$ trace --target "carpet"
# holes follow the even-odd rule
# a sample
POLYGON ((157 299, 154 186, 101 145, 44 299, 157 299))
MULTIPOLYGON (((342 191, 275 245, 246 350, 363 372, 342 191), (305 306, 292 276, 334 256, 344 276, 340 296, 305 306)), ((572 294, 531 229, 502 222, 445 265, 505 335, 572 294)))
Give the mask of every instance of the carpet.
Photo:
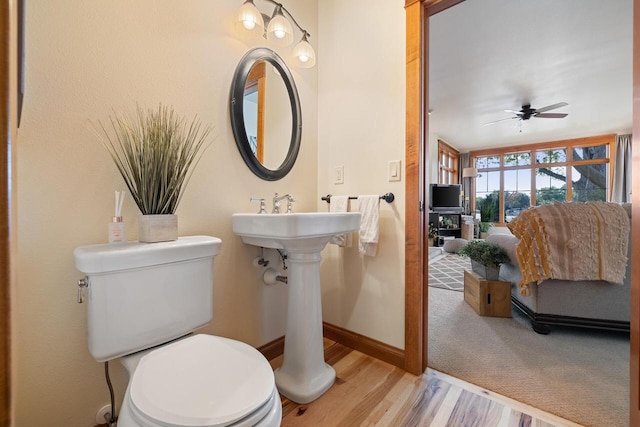
POLYGON ((437 257, 439 257, 445 254, 442 247, 434 247, 430 246, 428 252, 428 257, 429 261, 437 257))
POLYGON ((463 293, 430 287, 429 292, 429 323, 428 366, 432 368, 585 426, 624 427, 628 425, 629 401, 629 334, 556 327, 547 335, 540 335, 532 331, 529 321, 514 308, 512 318, 481 317, 463 299, 463 293))
POLYGON ((464 288, 464 270, 471 270, 471 266, 469 258, 443 252, 442 254, 429 260, 428 271, 428 286, 463 292, 464 288))

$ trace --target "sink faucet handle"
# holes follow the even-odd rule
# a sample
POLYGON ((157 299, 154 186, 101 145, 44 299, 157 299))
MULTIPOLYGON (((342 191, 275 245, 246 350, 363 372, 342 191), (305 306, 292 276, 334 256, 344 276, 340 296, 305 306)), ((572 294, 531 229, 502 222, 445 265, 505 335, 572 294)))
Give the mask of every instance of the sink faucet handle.
POLYGON ((259 210, 258 214, 265 214, 267 213, 265 207, 265 202, 264 198, 256 198, 254 197, 249 200, 252 202, 259 202, 260 204, 259 210))
POLYGON ((287 199, 287 212, 285 213, 293 213, 293 203, 297 201, 293 199, 293 196, 289 195, 289 196, 287 199))
POLYGON ((280 197, 278 193, 276 192, 273 199, 273 208, 272 213, 278 214, 281 213, 280 210, 280 201, 281 201, 283 197, 280 197))

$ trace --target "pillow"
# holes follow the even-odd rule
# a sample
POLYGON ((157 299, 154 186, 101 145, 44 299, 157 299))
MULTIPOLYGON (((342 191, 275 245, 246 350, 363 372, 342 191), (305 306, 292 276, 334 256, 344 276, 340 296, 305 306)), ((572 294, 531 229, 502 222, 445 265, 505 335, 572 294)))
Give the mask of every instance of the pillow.
POLYGON ((490 235, 503 234, 508 235, 512 235, 511 231, 507 227, 499 226, 491 226, 486 234, 490 235))
POLYGON ((455 239, 446 241, 443 247, 444 251, 448 253, 456 253, 464 246, 469 242, 465 239, 457 238, 455 239))
POLYGON ((518 266, 518 263, 516 253, 516 247, 519 242, 518 238, 511 234, 496 233, 488 236, 485 240, 496 244, 504 249, 508 255, 511 261, 514 266, 518 266))

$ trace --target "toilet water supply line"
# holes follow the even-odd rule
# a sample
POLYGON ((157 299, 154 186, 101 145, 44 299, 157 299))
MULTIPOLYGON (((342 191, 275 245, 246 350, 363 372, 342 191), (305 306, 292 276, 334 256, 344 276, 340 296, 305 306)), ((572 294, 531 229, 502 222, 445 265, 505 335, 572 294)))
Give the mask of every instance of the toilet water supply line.
MULTIPOLYGON (((115 416, 116 410, 114 392, 112 384, 110 380, 109 371, 108 360, 105 364, 105 376, 106 380, 109 390, 110 394, 111 412, 104 414, 105 421, 106 421, 109 427, 116 427, 116 418, 115 416)), ((85 294, 84 296, 85 291, 89 286, 89 278, 90 277, 86 276, 77 282, 78 288, 77 299, 77 303, 84 304, 85 294)))
POLYGON ((109 370, 108 361, 105 362, 105 375, 110 394, 111 408, 111 412, 104 416, 107 423, 109 427, 116 427, 117 424, 115 415, 116 411, 114 391, 109 375, 109 370))

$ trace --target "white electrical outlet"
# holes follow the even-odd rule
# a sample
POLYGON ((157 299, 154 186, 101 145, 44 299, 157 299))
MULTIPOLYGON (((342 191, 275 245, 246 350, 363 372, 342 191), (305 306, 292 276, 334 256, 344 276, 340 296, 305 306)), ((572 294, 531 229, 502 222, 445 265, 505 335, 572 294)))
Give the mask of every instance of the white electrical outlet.
POLYGON ((334 170, 334 184, 344 184, 344 166, 336 166, 334 170))

